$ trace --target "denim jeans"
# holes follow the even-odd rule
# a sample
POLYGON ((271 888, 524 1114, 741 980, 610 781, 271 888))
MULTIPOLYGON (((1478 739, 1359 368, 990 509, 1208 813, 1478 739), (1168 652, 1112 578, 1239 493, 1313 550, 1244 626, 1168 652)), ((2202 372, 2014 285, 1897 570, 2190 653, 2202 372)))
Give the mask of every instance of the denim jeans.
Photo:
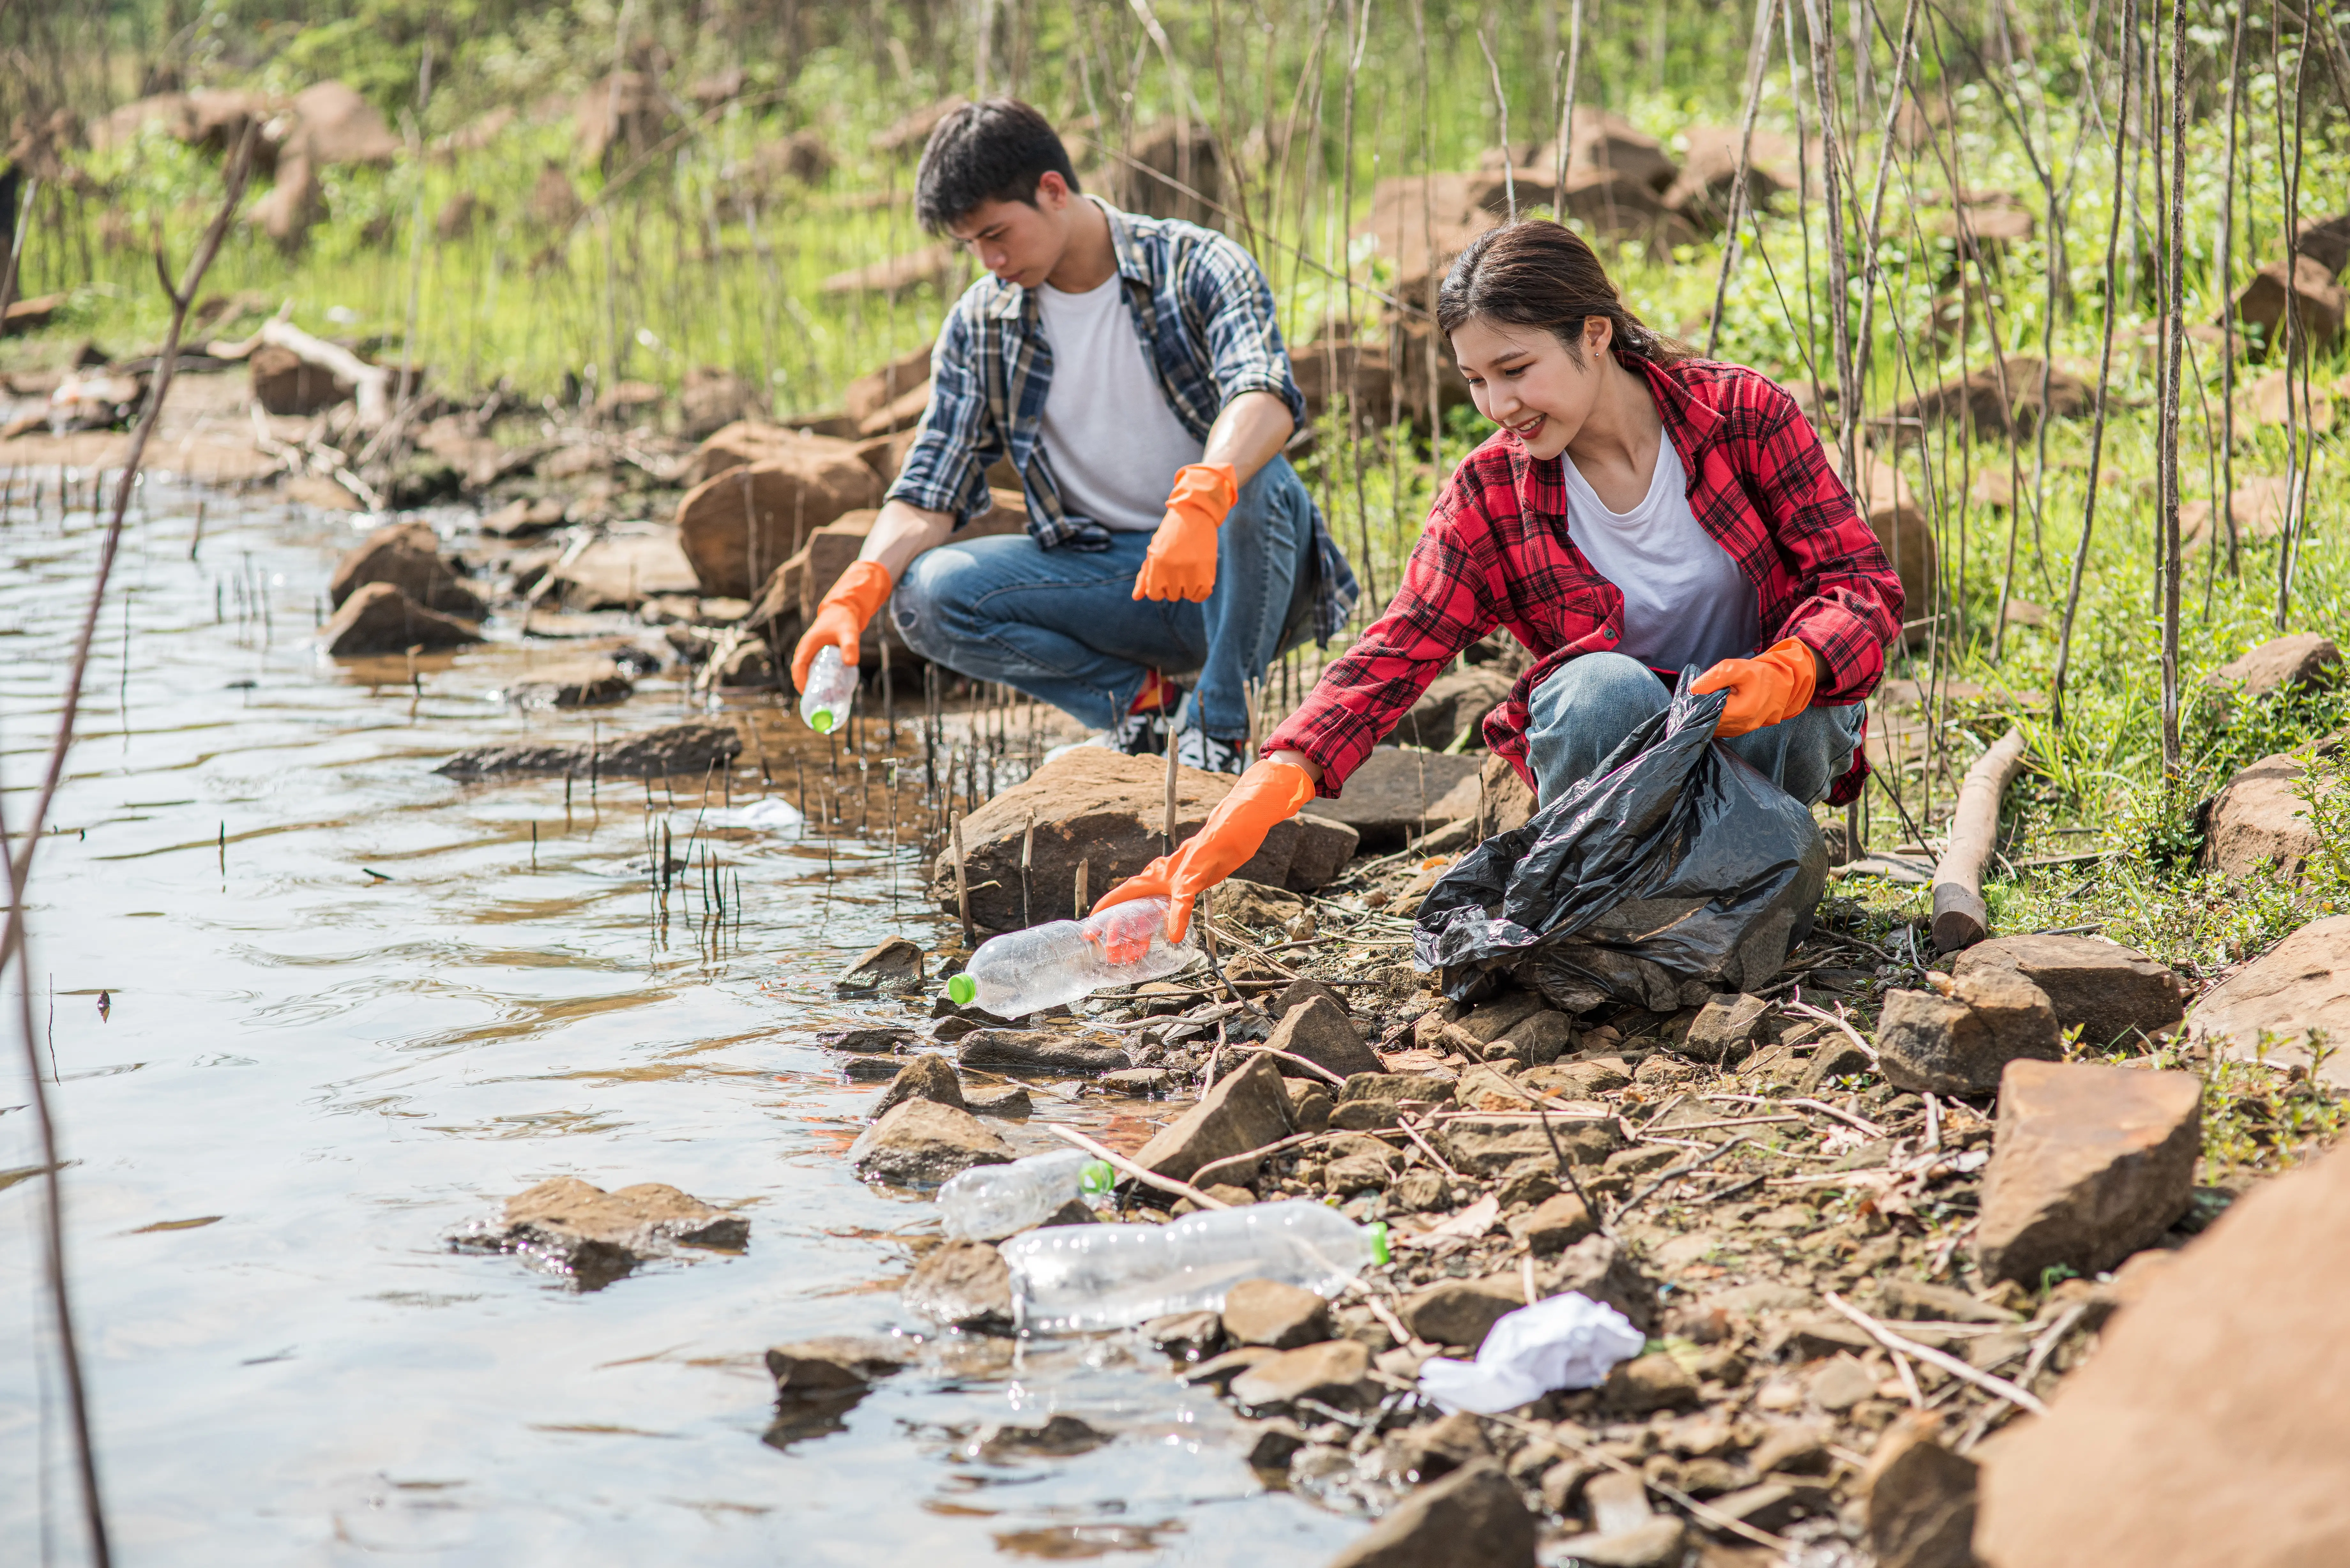
POLYGON ((1314 547, 1311 501, 1302 481, 1286 460, 1276 456, 1244 486, 1219 533, 1215 588, 1205 602, 1135 600, 1132 588, 1152 535, 1114 532, 1107 550, 1043 549, 1027 535, 994 536, 938 546, 914 558, 895 589, 890 608, 899 635, 916 652, 962 675, 1008 684, 1097 728, 1109 728, 1126 714, 1149 670, 1199 671, 1191 718, 1212 736, 1236 741, 1248 732, 1248 688, 1274 659, 1295 585, 1314 547))
MULTIPOLYGON (((1531 694, 1528 756, 1544 805, 1588 775, 1637 725, 1669 706, 1671 692, 1655 673, 1627 655, 1598 652, 1576 656, 1547 677, 1531 694)), ((1847 770, 1859 740, 1864 707, 1854 705, 1812 707, 1793 719, 1728 740, 1722 743, 1798 801, 1811 805, 1825 798, 1835 779, 1847 770)))

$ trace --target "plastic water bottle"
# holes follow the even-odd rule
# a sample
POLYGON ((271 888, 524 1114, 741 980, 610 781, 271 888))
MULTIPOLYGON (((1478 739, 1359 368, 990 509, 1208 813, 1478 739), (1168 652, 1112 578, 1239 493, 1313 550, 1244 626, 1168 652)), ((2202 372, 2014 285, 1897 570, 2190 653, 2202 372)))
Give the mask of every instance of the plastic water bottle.
POLYGON ((947 1235, 962 1240, 996 1240, 1037 1227, 1072 1199, 1083 1198, 1097 1206, 1109 1195, 1116 1179, 1115 1168, 1084 1150, 1073 1148, 1018 1159, 1008 1164, 972 1167, 949 1179, 937 1193, 947 1235))
POLYGON ((1011 1272, 1016 1322, 1029 1331, 1081 1331, 1131 1325, 1172 1314, 1221 1310, 1230 1288, 1245 1279, 1270 1278, 1332 1297, 1364 1268, 1388 1261, 1386 1226, 1357 1226, 1325 1205, 1300 1199, 1194 1213, 1164 1225, 1107 1224, 1055 1227, 1029 1231, 1003 1243, 1000 1251, 1011 1272))
POLYGON ((1165 928, 1168 902, 1164 898, 1130 900, 1076 921, 1056 921, 992 938, 975 951, 963 971, 949 980, 946 995, 956 1006, 976 1005, 1000 1017, 1011 1018, 1081 999, 1099 990, 1156 980, 1181 970, 1200 955, 1190 931, 1181 944, 1168 941, 1165 928))
POLYGON ((812 665, 807 687, 801 695, 799 712, 805 722, 817 733, 830 733, 846 723, 858 690, 858 677, 854 669, 844 662, 837 645, 827 645, 817 653, 812 665))

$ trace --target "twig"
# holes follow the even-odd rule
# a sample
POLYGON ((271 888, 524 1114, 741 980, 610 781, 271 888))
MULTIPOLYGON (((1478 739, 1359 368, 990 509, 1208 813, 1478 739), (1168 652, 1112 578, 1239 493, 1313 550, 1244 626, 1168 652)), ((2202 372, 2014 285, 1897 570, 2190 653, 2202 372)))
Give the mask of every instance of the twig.
POLYGON ((1209 1161, 1193 1171, 1194 1179, 1203 1177, 1206 1172, 1227 1166, 1243 1164, 1291 1147, 1302 1146, 1326 1135, 1306 1133, 1292 1135, 1258 1148, 1209 1161))
POLYGON ((1440 1169, 1449 1176, 1458 1179, 1461 1178, 1461 1173, 1451 1166, 1409 1119, 1399 1116, 1399 1125, 1414 1144, 1421 1149, 1440 1169))
POLYGON ((1844 1121, 1872 1137, 1880 1139, 1887 1136, 1884 1128, 1862 1117, 1815 1099, 1804 1098, 1771 1099, 1761 1096, 1727 1094, 1710 1094, 1700 1096, 1703 1100, 1751 1104, 1779 1105, 1818 1111, 1844 1121))
POLYGON ((1954 1376, 1981 1387, 2037 1416, 2048 1413, 2045 1404, 2022 1386, 1976 1368, 1962 1360, 1893 1333, 1881 1323, 1856 1308, 1832 1291, 1822 1297, 1827 1305, 1856 1324, 1885 1347, 1925 1361, 1954 1376))
POLYGON ((1346 1079, 1325 1067, 1295 1054, 1259 1045, 1257 1053, 1296 1064, 1343 1088, 1346 1079))
POLYGON ((1087 1151, 1137 1180, 1179 1197, 1187 1198, 1201 1208, 1220 1210, 1232 1206, 1185 1182, 1150 1171, 1094 1140, 1065 1123, 1046 1123, 1046 1130, 1064 1140, 1087 1151))
POLYGON ((1741 1135, 1698 1159, 1690 1161, 1661 1173, 1649 1183, 1618 1207, 1612 1217, 1612 1222, 1620 1222, 1625 1216, 1670 1182, 1705 1168, 1732 1150, 1751 1142, 1751 1135, 1741 1135))
POLYGON ((1874 1064, 1879 1061, 1878 1054, 1844 1017, 1799 1001, 1783 1004, 1783 1010, 1812 1017, 1835 1025, 1874 1064))

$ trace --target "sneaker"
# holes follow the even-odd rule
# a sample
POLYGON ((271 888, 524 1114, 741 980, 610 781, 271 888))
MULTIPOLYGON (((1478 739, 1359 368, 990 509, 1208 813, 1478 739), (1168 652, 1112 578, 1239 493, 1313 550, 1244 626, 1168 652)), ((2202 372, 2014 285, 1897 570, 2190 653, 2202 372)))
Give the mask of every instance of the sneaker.
POLYGON ((1130 756, 1162 755, 1166 748, 1166 723, 1164 714, 1155 711, 1128 712, 1115 725, 1089 742, 1130 756))
POLYGON ((1227 740, 1209 735, 1196 728, 1182 731, 1176 739, 1176 757, 1180 764, 1207 771, 1237 775, 1246 771, 1250 759, 1245 749, 1245 740, 1227 740))

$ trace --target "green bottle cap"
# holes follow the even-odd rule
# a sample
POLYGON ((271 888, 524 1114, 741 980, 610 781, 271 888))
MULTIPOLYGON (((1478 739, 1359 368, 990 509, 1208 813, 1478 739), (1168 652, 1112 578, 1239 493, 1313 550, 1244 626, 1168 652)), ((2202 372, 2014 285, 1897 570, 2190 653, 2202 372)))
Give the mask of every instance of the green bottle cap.
POLYGON ((812 711, 809 716, 810 726, 816 733, 829 733, 834 727, 834 716, 831 710, 825 708, 819 708, 812 711))
POLYGON ((1117 1173, 1114 1168, 1106 1161, 1093 1160, 1081 1167, 1081 1191, 1088 1195, 1103 1195, 1112 1191, 1117 1179, 1117 1173))
POLYGON ((945 994, 955 1006, 969 1006, 976 997, 976 983, 968 973, 960 973, 948 980, 945 994))
POLYGON ((1388 1226, 1384 1222, 1373 1222, 1367 1228, 1372 1245, 1374 1264, 1383 1265, 1390 1262, 1390 1251, 1388 1241, 1388 1226))

